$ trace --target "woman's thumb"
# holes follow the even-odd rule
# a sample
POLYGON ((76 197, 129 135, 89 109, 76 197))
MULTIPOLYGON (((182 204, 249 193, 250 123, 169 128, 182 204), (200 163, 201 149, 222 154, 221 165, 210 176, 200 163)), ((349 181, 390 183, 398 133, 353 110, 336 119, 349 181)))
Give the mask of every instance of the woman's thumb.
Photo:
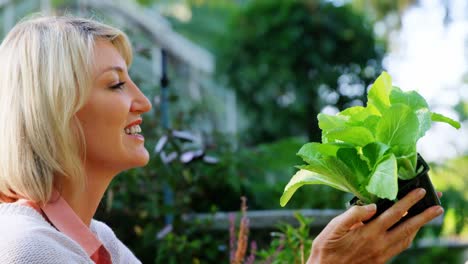
POLYGON ((335 233, 345 233, 349 231, 352 227, 358 224, 362 224, 362 222, 367 220, 371 218, 376 212, 377 208, 375 204, 370 204, 363 206, 354 206, 352 207, 342 214, 336 217, 330 224, 334 223, 333 224, 334 229, 335 233))

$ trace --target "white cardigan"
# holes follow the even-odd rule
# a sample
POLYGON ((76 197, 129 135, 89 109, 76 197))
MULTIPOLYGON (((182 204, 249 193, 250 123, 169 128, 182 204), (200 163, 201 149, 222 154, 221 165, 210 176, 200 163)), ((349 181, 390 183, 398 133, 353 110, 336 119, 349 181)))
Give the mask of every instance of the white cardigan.
MULTIPOLYGON (((58 231, 45 220, 38 212, 31 208, 26 206, 15 204, 0 204, 0 263, 5 264, 62 264, 66 263, 75 264, 95 264, 83 249, 74 241, 58 231)), ((113 264, 126 264, 141 263, 127 247, 117 238, 112 230, 105 224, 93 219, 90 225, 90 229, 100 240, 109 252, 111 256, 113 264)))

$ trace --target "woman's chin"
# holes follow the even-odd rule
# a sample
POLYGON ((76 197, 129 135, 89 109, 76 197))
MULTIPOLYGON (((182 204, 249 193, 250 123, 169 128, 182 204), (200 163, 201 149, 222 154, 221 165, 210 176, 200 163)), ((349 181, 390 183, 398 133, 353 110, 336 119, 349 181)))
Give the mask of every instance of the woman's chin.
MULTIPOLYGON (((131 155, 129 152, 125 157, 125 159, 120 159, 120 161, 116 167, 117 168, 118 167, 121 172, 127 170, 146 166, 149 162, 150 158, 148 151, 145 149, 140 149, 140 150, 132 152, 131 155)), ((116 160, 113 161, 116 162, 116 160)))
POLYGON ((130 164, 123 169, 122 171, 124 171, 137 168, 145 167, 148 163, 148 161, 145 162, 141 161, 139 162, 135 162, 131 164, 130 164))
POLYGON ((141 153, 138 158, 138 159, 135 160, 135 166, 133 167, 142 167, 147 165, 150 159, 148 151, 145 149, 144 153, 141 153))

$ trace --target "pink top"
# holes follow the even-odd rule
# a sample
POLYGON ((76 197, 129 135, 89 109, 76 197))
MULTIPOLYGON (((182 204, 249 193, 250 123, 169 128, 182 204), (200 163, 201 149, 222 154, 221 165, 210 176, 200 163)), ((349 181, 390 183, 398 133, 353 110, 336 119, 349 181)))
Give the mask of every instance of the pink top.
POLYGON ((45 206, 41 207, 36 203, 25 199, 19 199, 16 203, 30 207, 34 209, 44 216, 44 218, 58 230, 79 244, 93 261, 98 264, 112 264, 111 257, 108 251, 102 243, 80 219, 73 210, 57 191, 54 191, 52 198, 45 206))

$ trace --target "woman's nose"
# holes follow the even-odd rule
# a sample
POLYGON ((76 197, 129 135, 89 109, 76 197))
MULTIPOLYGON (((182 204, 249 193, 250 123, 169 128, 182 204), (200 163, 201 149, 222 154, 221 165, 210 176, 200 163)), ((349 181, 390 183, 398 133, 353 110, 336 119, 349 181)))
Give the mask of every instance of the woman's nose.
POLYGON ((132 89, 136 92, 134 92, 134 96, 130 110, 130 112, 137 112, 144 113, 150 111, 152 107, 150 100, 147 98, 135 84, 133 84, 135 89, 132 89))

